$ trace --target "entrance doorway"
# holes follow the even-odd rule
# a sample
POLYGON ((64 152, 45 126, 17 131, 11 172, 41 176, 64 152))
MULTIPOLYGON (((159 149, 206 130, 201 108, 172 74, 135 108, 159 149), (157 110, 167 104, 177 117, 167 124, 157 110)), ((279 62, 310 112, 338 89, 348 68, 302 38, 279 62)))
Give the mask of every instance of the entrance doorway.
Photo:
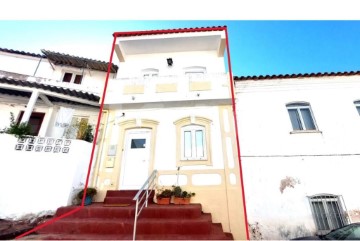
POLYGON ((123 159, 121 167, 120 180, 120 186, 119 184, 121 190, 127 189, 127 190, 131 189, 135 190, 140 189, 146 180, 149 174, 150 151, 151 147, 151 142, 150 144, 151 136, 151 130, 149 129, 139 128, 141 129, 130 129, 125 132, 124 153, 123 159))

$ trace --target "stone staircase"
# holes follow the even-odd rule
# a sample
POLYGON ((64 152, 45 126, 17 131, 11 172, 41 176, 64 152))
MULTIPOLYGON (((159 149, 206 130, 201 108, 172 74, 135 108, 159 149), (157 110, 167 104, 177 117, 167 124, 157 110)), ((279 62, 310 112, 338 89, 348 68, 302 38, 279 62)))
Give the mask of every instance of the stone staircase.
MULTIPOLYGON (((132 240, 135 209, 135 202, 131 200, 135 195, 137 191, 108 191, 103 203, 94 203, 88 206, 84 206, 81 210, 46 226, 40 229, 35 233, 22 238, 29 240, 128 240, 132 240)), ((151 197, 148 207, 143 209, 137 224, 136 240, 233 240, 232 233, 224 233, 221 224, 216 224, 212 223, 211 214, 206 214, 202 212, 201 204, 179 205, 158 205, 153 203, 151 197)), ((55 218, 77 208, 79 206, 70 206, 68 207, 62 207, 57 210, 55 218)))

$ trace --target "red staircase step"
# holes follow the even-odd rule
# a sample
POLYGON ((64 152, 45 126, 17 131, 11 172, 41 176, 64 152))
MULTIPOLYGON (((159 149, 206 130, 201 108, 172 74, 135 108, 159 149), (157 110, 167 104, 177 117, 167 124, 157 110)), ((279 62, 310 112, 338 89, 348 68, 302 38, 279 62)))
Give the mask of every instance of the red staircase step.
MULTIPOLYGON (((104 201, 105 204, 131 204, 136 202, 133 199, 136 195, 138 191, 139 190, 108 190, 105 198, 104 201)), ((152 191, 153 192, 149 193, 149 200, 153 200, 152 199, 154 195, 154 192, 152 191)))
MULTIPOLYGON (((105 234, 107 235, 101 234, 40 234, 38 235, 30 235, 22 239, 25 240, 132 240, 132 234, 121 235, 119 234, 113 235, 115 234, 105 234)), ((232 238, 228 238, 225 234, 219 235, 220 234, 212 235, 191 235, 165 234, 161 235, 155 234, 140 235, 136 235, 136 240, 233 240, 232 238)))
POLYGON ((132 197, 132 198, 137 194, 138 190, 107 190, 106 197, 132 197))
MULTIPOLYGON (((136 194, 138 190, 112 190, 107 192, 104 203, 94 203, 91 205, 82 207, 79 211, 48 225, 37 231, 37 234, 28 236, 22 239, 37 240, 132 240, 135 210, 135 204, 131 201, 136 194), (132 202, 130 206, 105 206, 111 204, 125 204, 128 202, 132 202)), ((150 197, 148 207, 144 208, 137 222, 137 240, 233 240, 231 233, 224 233, 221 224, 213 224, 211 214, 203 214, 201 204, 179 205, 155 205, 150 197)), ((75 209, 79 206, 70 206, 68 207, 62 207, 58 209, 55 216, 58 217, 75 209)))
POLYGON ((107 204, 134 204, 135 202, 134 200, 133 202, 133 197, 107 197, 104 199, 104 203, 107 204))
MULTIPOLYGON (((117 219, 97 219, 90 218, 86 219, 61 219, 53 223, 46 226, 37 232, 42 234, 49 233, 58 233, 83 234, 87 233, 102 234, 131 234, 133 231, 134 220, 129 218, 117 219)), ((153 233, 160 234, 209 234, 211 231, 211 216, 203 216, 196 219, 187 219, 187 220, 176 218, 169 219, 139 218, 137 224, 137 234, 149 234, 153 233)))
MULTIPOLYGON (((175 204, 165 205, 149 204, 148 207, 142 210, 141 217, 146 218, 171 218, 175 217, 185 219, 199 218, 202 214, 202 209, 201 204, 181 205, 173 205, 175 204)), ((135 214, 135 206, 115 207, 105 207, 103 203, 93 203, 93 205, 85 206, 80 210, 74 213, 69 216, 65 217, 66 219, 73 218, 133 218, 135 214)), ((71 206, 69 207, 62 207, 58 209, 56 213, 56 217, 78 208, 78 206, 71 206)))
MULTIPOLYGON (((74 219, 99 218, 103 218, 107 219, 114 218, 114 219, 119 218, 133 218, 135 215, 135 210, 134 206, 128 207, 104 207, 104 203, 95 203, 91 204, 93 205, 85 206, 80 210, 64 218, 67 219, 74 219)), ((56 217, 62 216, 61 215, 78 208, 77 206, 73 206, 69 207, 60 207, 56 213, 56 217)))

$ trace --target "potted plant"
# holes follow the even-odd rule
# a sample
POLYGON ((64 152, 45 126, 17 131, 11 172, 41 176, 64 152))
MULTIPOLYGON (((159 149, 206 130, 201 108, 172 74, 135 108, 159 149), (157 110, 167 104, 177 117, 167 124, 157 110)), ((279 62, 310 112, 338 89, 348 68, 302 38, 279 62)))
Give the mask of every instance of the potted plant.
MULTIPOLYGON (((97 193, 97 192, 96 188, 88 187, 86 190, 86 195, 84 205, 90 205, 92 202, 93 198, 97 193)), ((85 189, 83 189, 79 191, 77 195, 78 199, 82 200, 84 193, 85 189)))
POLYGON ((160 189, 160 191, 156 194, 157 204, 161 205, 165 205, 170 204, 170 200, 172 195, 172 190, 168 189, 160 189))
POLYGON ((191 199, 191 197, 195 196, 195 193, 193 192, 183 191, 181 187, 179 186, 173 186, 173 192, 174 198, 173 200, 174 204, 189 204, 191 199))

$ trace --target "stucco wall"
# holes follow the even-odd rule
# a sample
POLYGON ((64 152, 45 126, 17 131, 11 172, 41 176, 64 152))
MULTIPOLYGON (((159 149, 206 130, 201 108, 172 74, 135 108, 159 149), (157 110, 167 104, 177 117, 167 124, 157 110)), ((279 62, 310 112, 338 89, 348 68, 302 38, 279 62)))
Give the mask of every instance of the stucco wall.
POLYGON ((180 75, 185 73, 183 68, 195 66, 199 66, 206 67, 206 71, 209 73, 225 73, 224 57, 218 57, 216 52, 212 51, 192 51, 190 52, 161 53, 157 54, 146 54, 128 55, 126 61, 127 62, 115 62, 119 67, 120 70, 118 74, 117 78, 130 77, 138 77, 142 76, 141 70, 149 68, 154 68, 159 70, 159 75, 165 76, 170 75, 180 75), (166 59, 171 57, 173 60, 173 66, 168 67, 166 59))
MULTIPOLYGON (((176 170, 176 138, 175 121, 181 118, 192 116, 198 116, 207 118, 212 120, 211 129, 211 156, 213 164, 212 166, 190 166, 191 169, 221 169, 224 167, 222 153, 222 147, 218 143, 218 139, 221 135, 220 131, 218 111, 217 107, 187 107, 172 108, 168 107, 164 103, 163 108, 149 109, 142 109, 140 113, 137 109, 123 109, 115 112, 115 116, 119 116, 119 120, 134 119, 135 118, 155 120, 159 122, 156 135, 156 147, 155 151, 156 155, 156 160, 154 168, 160 170, 176 170), (124 113, 125 113, 125 117, 120 117, 124 113)), ((123 133, 113 131, 110 138, 117 141, 123 133)), ((183 167, 183 169, 189 169, 188 167, 183 167)))
MULTIPOLYGON (((39 57, 34 57, 22 55, 6 53, 0 53, 0 60, 1 70, 14 73, 50 79, 54 81, 53 85, 57 83, 62 81, 63 76, 65 72, 70 72, 79 74, 83 74, 83 79, 81 85, 72 84, 68 83, 63 83, 61 84, 67 86, 71 88, 80 88, 89 91, 93 91, 97 93, 101 93, 103 89, 105 81, 106 72, 84 69, 84 71, 80 68, 76 68, 68 66, 50 64, 50 62, 45 58, 41 59, 41 62, 39 57)), ((48 81, 46 84, 50 84, 48 81)))
POLYGON ((69 153, 62 153, 46 152, 25 151, 25 147, 22 151, 14 150, 17 140, 14 136, 5 134, 0 134, 0 151, 3 155, 0 159, 0 193, 0 218, 18 218, 26 214, 39 212, 47 210, 56 210, 58 207, 71 204, 71 200, 73 189, 80 187, 85 180, 88 168, 92 144, 84 141, 72 140, 69 149, 69 153))
POLYGON ((353 102, 360 98, 360 85, 356 76, 351 77, 335 77, 263 80, 259 81, 239 81, 236 86, 237 100, 237 110, 241 153, 242 157, 247 212, 249 222, 253 228, 261 233, 257 238, 270 239, 287 239, 316 233, 316 228, 307 196, 323 193, 342 195, 348 211, 352 212, 351 221, 358 221, 360 197, 355 190, 359 181, 357 173, 359 168, 359 151, 360 117, 353 102), (319 132, 307 133, 290 133, 292 128, 289 116, 286 108, 286 104, 298 101, 305 101, 310 103, 319 132), (287 180, 290 185, 281 188, 281 180, 287 180))

